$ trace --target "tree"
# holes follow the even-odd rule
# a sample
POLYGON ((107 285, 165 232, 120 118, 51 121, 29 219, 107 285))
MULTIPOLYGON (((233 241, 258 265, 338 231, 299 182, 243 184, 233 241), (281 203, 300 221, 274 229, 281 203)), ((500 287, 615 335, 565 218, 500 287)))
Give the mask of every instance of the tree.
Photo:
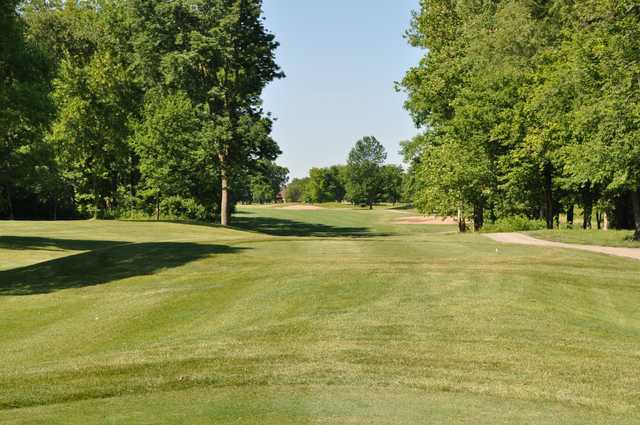
POLYGON ((192 199, 191 187, 198 182, 194 170, 197 169, 198 134, 200 127, 199 119, 189 98, 182 91, 172 95, 163 95, 157 92, 148 94, 146 103, 141 122, 136 127, 132 140, 132 144, 139 160, 142 188, 156 200, 156 219, 160 217, 160 205, 162 197, 179 196, 192 199))
POLYGON ((306 187, 309 181, 308 177, 303 178, 294 178, 287 186, 285 190, 285 195, 284 197, 286 202, 299 202, 303 201, 305 192, 306 192, 306 187))
POLYGON ((403 191, 404 172, 401 166, 397 165, 384 165, 381 171, 383 184, 382 197, 383 200, 395 204, 402 199, 403 191))
POLYGON ((485 77, 489 74, 484 68, 492 63, 484 43, 475 44, 478 37, 492 33, 484 29, 496 28, 493 20, 495 9, 493 2, 455 4, 446 0, 430 0, 422 3, 421 11, 414 15, 408 37, 409 44, 429 51, 419 64, 409 70, 399 87, 407 92, 408 99, 405 105, 417 126, 423 128, 423 133, 403 146, 405 160, 410 163, 409 176, 406 188, 414 196, 414 203, 422 212, 437 212, 449 215, 457 211, 461 230, 466 230, 467 211, 473 210, 476 227, 482 226, 484 206, 493 180, 486 173, 492 145, 491 131, 501 98, 496 100, 489 90, 494 84, 485 77), (483 172, 476 178, 466 169, 476 169, 483 172))
POLYGON ((575 179, 604 187, 607 194, 626 193, 629 198, 635 224, 634 239, 640 240, 640 87, 638 81, 640 66, 637 55, 640 50, 640 12, 635 1, 610 2, 590 1, 576 4, 576 30, 567 44, 575 52, 574 65, 578 71, 579 81, 577 106, 574 113, 573 128, 577 136, 575 142, 566 149, 570 162, 568 172, 575 179))
POLYGON ((37 182, 38 173, 35 167, 40 159, 53 170, 51 153, 41 141, 52 111, 48 97, 48 78, 50 74, 49 64, 37 45, 27 38, 25 24, 22 18, 16 11, 16 1, 6 1, 0 4, 0 183, 0 215, 13 219, 15 215, 15 202, 17 194, 35 196, 33 184, 37 182))
POLYGON ((203 136, 211 142, 209 146, 216 157, 220 172, 221 191, 220 214, 221 225, 229 225, 229 198, 230 178, 257 158, 274 159, 279 152, 277 146, 269 136, 271 125, 270 119, 264 115, 261 109, 260 94, 268 82, 284 76, 275 62, 275 50, 278 45, 273 35, 268 32, 264 26, 260 0, 206 0, 202 6, 188 8, 193 24, 185 49, 171 58, 172 76, 186 80, 193 89, 189 92, 206 121, 203 127, 203 136), (184 72, 185 64, 189 72, 184 72))
POLYGON ((387 156, 383 145, 374 136, 368 136, 359 140, 349 154, 347 162, 347 196, 354 202, 359 202, 366 203, 371 210, 373 205, 379 198, 383 189, 383 182, 381 168, 387 156))
POLYGON ((259 170, 251 177, 250 188, 250 202, 266 203, 275 202, 279 193, 283 190, 288 180, 288 176, 289 170, 285 167, 280 166, 271 161, 263 160, 259 162, 259 170))
POLYGON ((127 140, 129 133, 127 108, 124 106, 132 89, 125 69, 106 52, 97 51, 89 58, 65 58, 61 63, 58 75, 54 82, 54 89, 52 96, 59 112, 52 126, 50 141, 56 145, 62 163, 66 164, 67 175, 73 182, 78 199, 81 203, 88 202, 93 216, 98 217, 103 209, 112 209, 119 180, 124 177, 130 155, 127 140))
POLYGON ((47 80, 56 112, 47 140, 56 156, 56 167, 64 176, 64 180, 73 186, 73 192, 81 210, 92 211, 95 217, 105 209, 114 212, 118 205, 123 181, 131 182, 135 163, 132 159, 132 152, 127 143, 129 124, 140 108, 141 102, 139 92, 129 71, 129 65, 124 59, 128 50, 123 48, 122 24, 111 19, 122 6, 120 2, 90 0, 80 1, 53 1, 31 0, 22 5, 22 13, 28 25, 27 37, 44 52, 51 66, 53 78, 47 80))
POLYGON ((489 164, 488 160, 481 160, 483 153, 480 146, 476 144, 462 147, 459 139, 451 138, 442 138, 428 133, 421 136, 426 147, 416 170, 416 178, 420 189, 417 193, 414 203, 418 210, 424 213, 434 213, 446 216, 457 215, 459 230, 464 233, 467 229, 466 222, 469 217, 473 217, 476 228, 481 227, 474 207, 478 205, 479 199, 483 196, 482 188, 486 187, 486 178, 490 175, 489 164))
POLYGON ((566 65, 567 52, 561 48, 570 31, 566 26, 571 20, 571 5, 564 2, 525 2, 521 1, 455 2, 444 0, 429 0, 421 3, 421 11, 414 16, 408 38, 412 45, 429 50, 419 64, 408 71, 400 86, 408 93, 407 108, 424 133, 410 144, 411 182, 414 195, 425 208, 449 202, 447 209, 473 210, 474 227, 480 228, 484 221, 484 210, 488 208, 491 221, 500 215, 526 214, 532 218, 542 216, 551 228, 559 206, 558 198, 560 189, 566 192, 568 187, 561 184, 564 167, 562 149, 573 137, 570 111, 575 99, 570 66, 566 65), (449 187, 456 196, 435 196, 434 186, 449 187), (460 170, 448 171, 454 166, 472 169, 483 174, 473 177, 460 170), (430 174, 424 162, 443 174, 430 174))
POLYGON ((346 190, 344 186, 342 175, 342 166, 334 166, 323 168, 311 168, 309 174, 309 179, 305 188, 305 197, 311 202, 331 202, 329 201, 341 202, 344 198, 346 190))
POLYGON ((267 82, 283 76, 274 59, 277 42, 264 26, 260 0, 70 0, 25 0, 4 2, 0 7, 0 108, 0 216, 14 216, 16 199, 33 210, 50 208, 55 217, 58 205, 73 197, 73 209, 98 215, 120 213, 125 206, 147 210, 152 203, 157 213, 164 198, 171 208, 181 203, 198 210, 208 204, 211 218, 219 213, 225 225, 234 202, 249 191, 251 177, 274 186, 271 175, 264 175, 264 164, 274 160, 281 151, 271 136, 272 118, 262 110, 260 95, 267 82))

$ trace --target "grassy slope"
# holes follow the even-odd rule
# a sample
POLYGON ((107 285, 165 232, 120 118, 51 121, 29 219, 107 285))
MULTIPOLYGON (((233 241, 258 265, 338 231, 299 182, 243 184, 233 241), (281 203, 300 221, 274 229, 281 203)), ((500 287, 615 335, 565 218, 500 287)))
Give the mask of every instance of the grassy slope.
POLYGON ((640 242, 632 240, 633 235, 633 231, 625 230, 609 230, 605 231, 601 230, 563 229, 557 230, 544 230, 529 232, 530 235, 539 238, 554 241, 567 243, 582 244, 597 245, 619 247, 627 247, 640 248, 640 242))
POLYGON ((260 208, 243 210, 235 222, 239 229, 229 230, 206 226, 138 222, 0 223, 0 359, 0 424, 179 424, 194 423, 301 424, 310 423, 379 424, 626 424, 640 422, 640 345, 640 262, 574 251, 497 244, 478 235, 457 236, 446 226, 396 226, 391 223, 398 213, 339 210, 298 211, 260 208))

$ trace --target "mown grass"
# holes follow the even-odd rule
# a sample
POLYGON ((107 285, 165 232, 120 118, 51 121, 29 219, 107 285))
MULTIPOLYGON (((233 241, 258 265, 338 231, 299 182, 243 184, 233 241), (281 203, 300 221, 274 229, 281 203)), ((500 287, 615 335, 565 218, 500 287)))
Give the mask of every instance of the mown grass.
MULTIPOLYGON (((354 204, 347 202, 339 202, 331 201, 333 202, 310 203, 292 202, 287 203, 269 204, 260 205, 256 204, 248 207, 253 208, 286 208, 294 206, 316 206, 325 209, 365 210, 369 210, 369 206, 362 204, 354 204)), ((380 210, 403 210, 417 212, 412 205, 404 203, 379 203, 372 205, 373 209, 380 210)))
POLYGON ((0 222, 0 359, 0 424, 423 424, 627 424, 640 422, 640 344, 640 262, 576 251, 497 244, 479 235, 455 235, 452 226, 403 226, 392 223, 399 214, 382 210, 366 211, 337 210, 294 211, 277 208, 243 208, 234 220, 234 228, 173 223, 95 221, 79 222, 0 222))
POLYGON ((538 238, 552 241, 577 244, 597 245, 619 247, 629 247, 640 248, 640 241, 633 241, 633 231, 627 230, 599 230, 595 229, 585 230, 579 228, 577 229, 566 229, 544 230, 528 232, 530 235, 538 238))

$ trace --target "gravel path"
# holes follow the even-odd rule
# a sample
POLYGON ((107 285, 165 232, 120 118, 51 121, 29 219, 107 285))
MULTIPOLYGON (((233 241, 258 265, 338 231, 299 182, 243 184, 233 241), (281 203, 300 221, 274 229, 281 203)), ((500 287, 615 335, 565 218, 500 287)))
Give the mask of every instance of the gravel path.
POLYGON ((580 250, 630 258, 640 260, 640 248, 611 247, 594 245, 571 244, 538 239, 521 233, 493 233, 484 235, 498 242, 504 243, 551 247, 580 250))

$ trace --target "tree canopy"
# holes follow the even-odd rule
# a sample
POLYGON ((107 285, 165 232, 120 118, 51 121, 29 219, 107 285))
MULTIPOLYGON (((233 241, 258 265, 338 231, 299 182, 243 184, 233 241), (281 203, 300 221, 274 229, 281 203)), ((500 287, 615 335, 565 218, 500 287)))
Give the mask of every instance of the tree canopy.
POLYGON ((58 209, 66 216, 119 216, 129 214, 175 212, 176 202, 198 212, 198 219, 219 218, 226 225, 234 203, 244 197, 248 176, 265 176, 264 169, 271 167, 282 181, 283 169, 272 163, 281 151, 271 136, 272 117, 262 109, 261 93, 268 81, 285 76, 275 62, 276 38, 265 28, 261 0, 105 0, 53 1, 32 0, 20 2, 4 2, 1 8, 0 81, 0 192, 0 217, 55 216, 58 209))
POLYGON ((347 161, 347 194, 352 201, 358 203, 366 203, 371 209, 374 203, 378 201, 382 193, 384 183, 382 171, 382 166, 386 159, 387 155, 384 147, 374 136, 366 136, 358 141, 349 153, 347 161))
POLYGON ((611 225, 621 227, 635 219, 636 237, 640 239, 640 208, 625 208, 625 204, 638 205, 640 184, 638 154, 638 94, 640 13, 632 1, 612 2, 606 0, 530 2, 521 0, 479 2, 439 0, 423 0, 406 37, 411 45, 426 50, 423 60, 408 71, 399 86, 409 96, 405 106, 423 132, 402 149, 411 167, 412 194, 418 207, 424 212, 459 213, 462 221, 469 219, 480 229, 488 210, 490 220, 516 215, 545 219, 548 228, 554 227, 560 213, 566 213, 572 220, 574 204, 583 207, 585 228, 591 226, 591 211, 595 206, 608 217, 611 225))

